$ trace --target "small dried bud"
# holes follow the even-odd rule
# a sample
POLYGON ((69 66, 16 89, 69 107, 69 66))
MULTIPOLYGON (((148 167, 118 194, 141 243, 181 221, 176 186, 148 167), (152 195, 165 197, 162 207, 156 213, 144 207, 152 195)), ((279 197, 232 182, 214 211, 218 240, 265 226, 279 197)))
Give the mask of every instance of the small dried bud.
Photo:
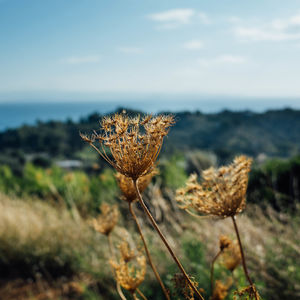
MULTIPOLYGON (((127 177, 120 173, 115 174, 120 189, 122 193, 122 199, 128 202, 132 202, 136 200, 137 198, 136 192, 131 178, 127 177)), ((152 177, 158 173, 156 169, 155 168, 152 172, 139 178, 138 181, 138 188, 141 194, 144 190, 145 190, 151 181, 152 177)))
POLYGON ((227 248, 232 244, 232 242, 227 236, 223 235, 221 235, 219 239, 219 244, 221 252, 222 251, 227 248))
POLYGON ((236 243, 231 242, 229 246, 223 251, 222 256, 222 260, 225 267, 232 272, 233 271, 241 264, 242 260, 240 249, 237 243, 235 242, 236 243))
POLYGON ((97 218, 93 219, 93 225, 94 229, 100 233, 105 235, 109 235, 117 223, 119 214, 119 212, 116 205, 114 205, 110 206, 109 204, 105 203, 103 203, 100 208, 101 209, 101 213, 97 218))

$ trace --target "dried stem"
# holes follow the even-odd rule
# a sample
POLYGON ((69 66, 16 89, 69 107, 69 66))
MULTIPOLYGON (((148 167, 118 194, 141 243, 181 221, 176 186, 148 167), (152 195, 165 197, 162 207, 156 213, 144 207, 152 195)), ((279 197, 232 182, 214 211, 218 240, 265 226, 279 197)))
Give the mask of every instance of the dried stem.
MULTIPOLYGON (((246 277, 251 287, 252 287, 255 289, 253 282, 250 277, 248 271, 246 263, 245 257, 241 240, 237 224, 235 218, 235 216, 231 216, 231 218, 233 222, 234 227, 237 237, 241 254, 242 260, 243 269, 246 277)), ((257 297, 257 293, 255 293, 255 299, 258 300, 260 299, 257 297)))
POLYGON ((138 294, 142 297, 143 300, 147 300, 146 296, 140 291, 141 290, 137 288, 136 290, 138 294))
POLYGON ((166 298, 166 299, 170 300, 169 294, 168 293, 166 289, 154 264, 153 264, 151 256, 146 243, 142 230, 135 213, 132 206, 132 202, 129 202, 129 210, 136 224, 141 238, 143 243, 148 260, 151 267, 157 280, 159 283, 163 291, 166 298))
MULTIPOLYGON (((114 250, 111 239, 110 234, 108 234, 107 236, 106 234, 108 241, 109 247, 111 255, 115 261, 116 259, 116 258, 114 250)), ((122 300, 127 300, 127 299, 123 293, 120 285, 118 281, 116 281, 116 285, 117 291, 119 295, 122 300)), ((115 273, 114 270, 113 273, 115 273)))
POLYGON ((214 265, 217 259, 223 251, 223 249, 221 249, 216 255, 212 261, 211 268, 210 278, 211 288, 211 294, 213 293, 214 287, 214 265))
POLYGON ((195 293, 200 299, 204 300, 204 299, 200 293, 194 285, 185 271, 182 265, 177 257, 171 248, 165 237, 158 226, 158 225, 152 216, 150 212, 145 204, 139 191, 137 183, 137 179, 132 181, 134 182, 133 183, 138 197, 138 199, 146 214, 150 220, 154 228, 157 232, 168 250, 170 254, 178 266, 188 283, 195 293))

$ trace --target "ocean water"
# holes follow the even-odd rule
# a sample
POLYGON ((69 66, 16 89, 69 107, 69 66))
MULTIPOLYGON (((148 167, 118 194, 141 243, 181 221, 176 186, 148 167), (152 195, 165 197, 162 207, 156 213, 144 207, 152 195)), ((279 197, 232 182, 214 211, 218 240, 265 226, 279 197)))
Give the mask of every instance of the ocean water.
POLYGON ((202 112, 209 113, 217 112, 226 109, 237 111, 242 110, 263 111, 267 109, 274 109, 287 107, 300 108, 300 101, 298 105, 290 105, 285 102, 277 102, 275 106, 273 102, 254 100, 231 101, 225 99, 219 100, 214 99, 197 101, 193 100, 189 101, 176 99, 178 100, 170 100, 166 101, 162 100, 125 101, 92 101, 88 102, 84 101, 68 102, 38 102, 0 103, 0 131, 10 128, 15 128, 25 124, 33 125, 38 121, 60 120, 63 121, 69 119, 76 121, 83 117, 85 117, 92 113, 97 112, 103 114, 114 111, 118 108, 130 108, 139 110, 150 113, 188 111, 192 112, 198 110, 202 112))

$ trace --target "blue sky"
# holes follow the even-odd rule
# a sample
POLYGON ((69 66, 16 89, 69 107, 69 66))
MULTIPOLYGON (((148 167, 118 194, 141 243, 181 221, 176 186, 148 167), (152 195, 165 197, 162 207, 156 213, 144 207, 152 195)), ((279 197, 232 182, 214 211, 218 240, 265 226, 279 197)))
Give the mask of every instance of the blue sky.
POLYGON ((38 99, 50 100, 57 99, 87 99, 141 97, 156 95, 184 95, 192 97, 205 96, 228 97, 289 98, 291 103, 299 103, 300 93, 300 1, 264 0, 240 1, 224 0, 197 1, 135 0, 0 0, 0 101, 11 100, 38 99))

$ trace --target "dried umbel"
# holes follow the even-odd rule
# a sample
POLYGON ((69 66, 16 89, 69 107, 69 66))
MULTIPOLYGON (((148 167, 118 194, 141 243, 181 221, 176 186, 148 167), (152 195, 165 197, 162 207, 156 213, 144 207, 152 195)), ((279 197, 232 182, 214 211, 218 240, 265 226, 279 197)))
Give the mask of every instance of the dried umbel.
POLYGON ((116 277, 117 282, 125 289, 133 293, 135 292, 138 287, 144 280, 146 272, 146 258, 141 255, 136 257, 137 258, 133 261, 127 262, 121 257, 119 263, 112 261, 111 260, 111 264, 115 271, 116 277))
MULTIPOLYGON (((186 300, 195 300, 195 294, 193 290, 190 286, 185 278, 182 274, 178 273, 176 273, 173 278, 173 281, 175 285, 176 289, 178 289, 183 295, 186 300)), ((196 288, 198 288, 198 284, 196 281, 193 277, 189 277, 192 282, 196 288)), ((202 292, 203 292, 202 288, 201 291, 202 292)))
POLYGON ((241 299, 251 300, 254 299, 259 300, 260 298, 259 294, 255 286, 254 285, 250 285, 240 290, 234 292, 234 300, 241 299))
POLYGON ((239 246, 236 242, 231 242, 229 246, 223 251, 222 256, 222 262, 225 267, 232 272, 233 271, 240 265, 242 261, 241 252, 239 246))
POLYGON ((252 161, 252 160, 244 156, 239 156, 234 159, 233 163, 227 166, 224 166, 218 169, 210 168, 204 171, 202 175, 203 179, 201 185, 197 181, 197 175, 191 175, 187 182, 186 187, 177 190, 176 198, 181 208, 182 208, 188 211, 196 211, 197 213, 221 217, 225 217, 234 216, 244 209, 246 201, 246 193, 248 182, 248 175, 252 161))
POLYGON ((104 117, 101 123, 101 129, 99 134, 95 132, 91 137, 81 134, 82 139, 87 142, 109 163, 120 173, 135 180, 151 172, 161 149, 163 138, 167 135, 169 127, 174 123, 174 117, 170 115, 161 115, 154 117, 150 115, 143 118, 139 116, 134 118, 130 118, 124 114, 116 114, 112 116, 104 117), (107 152, 107 148, 110 148, 111 158, 107 152), (99 142, 99 149, 94 143, 99 142))
POLYGON ((94 229, 100 233, 108 236, 118 222, 119 212, 116 205, 112 205, 112 206, 106 203, 103 203, 100 208, 101 209, 101 213, 97 218, 93 219, 93 225, 94 229))
POLYGON ((125 263, 127 263, 136 257, 136 256, 135 252, 131 249, 130 248, 129 244, 126 240, 122 240, 124 241, 119 245, 119 248, 121 256, 125 263))
MULTIPOLYGON (((115 174, 118 184, 118 185, 122 193, 122 199, 128 202, 133 202, 137 200, 137 196, 136 193, 132 179, 120 173, 115 174)), ((143 176, 138 179, 138 188, 141 194, 144 190, 145 190, 151 181, 152 177, 158 173, 156 169, 154 169, 149 173, 143 176)))
POLYGON ((225 284, 220 281, 221 280, 216 280, 214 290, 212 295, 210 299, 211 300, 221 300, 225 299, 228 294, 228 291, 232 284, 232 280, 227 280, 229 281, 225 284))
POLYGON ((225 235, 221 235, 219 239, 219 243, 220 251, 222 251, 227 248, 231 246, 232 242, 230 238, 229 238, 225 235))

